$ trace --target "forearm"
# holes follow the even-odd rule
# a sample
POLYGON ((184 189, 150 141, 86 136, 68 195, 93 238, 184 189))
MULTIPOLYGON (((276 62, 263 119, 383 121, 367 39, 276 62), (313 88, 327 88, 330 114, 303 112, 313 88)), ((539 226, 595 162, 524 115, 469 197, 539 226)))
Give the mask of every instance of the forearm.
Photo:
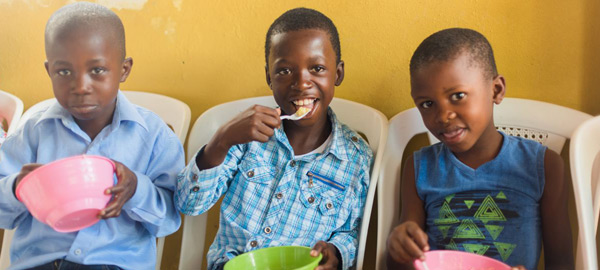
POLYGON ((199 170, 203 170, 213 168, 223 163, 226 157, 228 152, 232 145, 226 142, 220 134, 221 134, 219 129, 211 139, 208 144, 201 148, 197 155, 195 159, 197 166, 199 170))

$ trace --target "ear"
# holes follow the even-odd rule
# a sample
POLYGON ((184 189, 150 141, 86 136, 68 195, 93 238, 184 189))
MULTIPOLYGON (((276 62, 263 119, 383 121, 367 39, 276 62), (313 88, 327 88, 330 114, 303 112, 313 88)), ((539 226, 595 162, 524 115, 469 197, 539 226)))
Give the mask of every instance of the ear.
POLYGON ((133 63, 133 61, 131 57, 127 57, 123 62, 122 67, 122 69, 120 81, 121 83, 125 82, 129 75, 131 71, 133 63))
POLYGON ((505 96, 506 88, 505 78, 501 75, 497 75, 493 80, 493 100, 496 105, 500 104, 505 96))
POLYGON ((336 75, 335 86, 340 86, 344 78, 344 63, 341 59, 340 61, 337 65, 336 71, 336 75))
POLYGON ((47 72, 48 76, 50 76, 49 67, 49 65, 48 60, 45 60, 44 65, 47 72))
POLYGON ((272 90, 271 80, 268 67, 269 66, 265 65, 265 69, 266 81, 270 89, 272 90))

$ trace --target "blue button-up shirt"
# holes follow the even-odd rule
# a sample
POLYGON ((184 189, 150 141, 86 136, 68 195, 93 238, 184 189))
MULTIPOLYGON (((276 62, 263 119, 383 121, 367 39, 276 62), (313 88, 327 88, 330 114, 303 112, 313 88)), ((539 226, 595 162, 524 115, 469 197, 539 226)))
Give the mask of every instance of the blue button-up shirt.
POLYGON ((176 136, 158 116, 148 110, 132 104, 119 92, 112 123, 105 127, 93 140, 78 126, 69 112, 56 103, 45 110, 35 114, 18 130, 8 137, 0 149, 0 228, 16 229, 11 248, 11 269, 22 269, 29 268, 58 259, 63 259, 82 264, 113 264, 125 269, 154 269, 156 258, 156 238, 176 232, 180 225, 180 217, 173 204, 173 193, 176 175, 184 166, 184 154, 181 144, 176 136), (46 163, 59 159, 80 154, 99 155, 121 162, 136 174, 138 181, 134 196, 125 204, 119 217, 101 220, 90 227, 71 233, 61 233, 35 219, 13 193, 12 188, 17 175, 23 165, 29 163, 46 163))
POLYGON ((332 140, 322 153, 315 153, 295 158, 293 150, 282 128, 276 129, 274 134, 267 143, 254 142, 234 146, 229 151, 223 163, 216 167, 200 171, 197 166, 194 157, 177 179, 176 204, 179 210, 188 215, 198 215, 208 210, 224 195, 221 207, 219 231, 207 255, 208 264, 210 269, 242 253, 265 247, 295 245, 312 247, 319 239, 336 245, 342 257, 343 269, 348 269, 354 262, 358 242, 357 237, 365 199, 367 194, 372 151, 360 136, 338 121, 333 112, 329 109, 329 116, 332 123, 332 140))

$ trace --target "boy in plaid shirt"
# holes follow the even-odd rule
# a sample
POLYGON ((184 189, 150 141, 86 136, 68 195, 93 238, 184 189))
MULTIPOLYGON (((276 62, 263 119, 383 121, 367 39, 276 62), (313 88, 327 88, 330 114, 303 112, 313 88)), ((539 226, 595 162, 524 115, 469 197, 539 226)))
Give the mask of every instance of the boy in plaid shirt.
POLYGON ((318 269, 348 269, 354 264, 358 240, 358 233, 369 181, 369 175, 372 153, 360 136, 338 121, 329 104, 333 98, 335 86, 341 85, 344 75, 344 63, 341 59, 339 40, 337 30, 329 18, 315 10, 297 8, 286 12, 275 21, 268 30, 265 47, 267 82, 280 109, 256 105, 243 112, 219 129, 208 144, 202 148, 179 176, 176 195, 176 207, 186 215, 196 215, 206 212, 223 196, 218 233, 207 255, 208 269, 221 269, 227 261, 240 254, 266 247, 295 245, 312 247, 311 256, 324 255, 318 269), (280 114, 292 114, 301 108, 310 112, 299 121, 280 120, 280 114))

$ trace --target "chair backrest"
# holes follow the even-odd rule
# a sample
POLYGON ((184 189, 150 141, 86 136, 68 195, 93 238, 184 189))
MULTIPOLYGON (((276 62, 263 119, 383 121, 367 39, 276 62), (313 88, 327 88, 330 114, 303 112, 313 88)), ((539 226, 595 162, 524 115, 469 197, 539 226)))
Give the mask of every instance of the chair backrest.
POLYGON ((10 134, 17 128, 23 111, 23 102, 17 97, 13 95, 6 92, 0 90, 0 127, 2 123, 2 118, 6 119, 8 126, 3 128, 8 128, 7 133, 10 134))
MULTIPOLYGON (((370 216, 384 147, 386 143, 387 133, 387 119, 381 112, 362 104, 338 98, 334 98, 330 105, 336 113, 339 120, 358 132, 364 134, 375 157, 372 169, 370 186, 368 192, 360 233, 359 246, 357 253, 357 269, 362 270, 366 240, 370 216)), ((218 128, 244 110, 255 104, 273 107, 277 105, 272 96, 263 96, 233 101, 215 106, 203 113, 193 124, 189 137, 187 150, 188 162, 199 149, 209 141, 218 128)), ((179 270, 190 269, 196 269, 203 261, 206 224, 206 213, 198 216, 185 216, 184 222, 181 252, 179 270)))
MULTIPOLYGON (((191 117, 191 111, 188 105, 181 101, 167 96, 147 92, 123 91, 122 92, 130 102, 145 108, 157 114, 166 124, 170 126, 178 137, 181 143, 184 145, 191 117)), ((9 248, 14 232, 13 230, 7 230, 4 235, 2 247, 2 251, 0 254, 0 269, 4 269, 8 268, 9 263, 9 248)), ((22 124, 36 112, 46 109, 57 100, 54 98, 50 98, 34 105, 27 110, 23 115, 20 122, 22 124)), ((156 270, 160 269, 165 238, 163 237, 158 239, 157 248, 157 255, 156 270)))
MULTIPOLYGON (((426 128, 416 107, 402 112, 391 118, 387 146, 384 154, 378 186, 378 217, 377 240, 377 256, 376 269, 386 269, 386 262, 387 238, 394 226, 398 225, 400 214, 400 182, 403 154, 410 139, 419 134, 427 133, 431 144, 438 141, 426 128)), ((503 102, 494 108, 494 121, 497 128, 508 134, 533 139, 544 144, 559 154, 564 146, 565 140, 569 138, 578 125, 591 117, 590 115, 568 108, 544 102, 515 98, 505 98, 503 102)), ((576 198, 579 205, 582 198, 576 198)), ((584 226, 580 223, 580 229, 584 226)))
POLYGON ((596 249, 596 235, 598 227, 598 219, 600 208, 600 185, 598 185, 600 178, 598 174, 600 167, 599 157, 600 149, 600 115, 585 122, 578 127, 573 134, 570 145, 570 162, 574 193, 576 198, 580 198, 576 202, 579 225, 579 232, 578 245, 577 256, 577 264, 576 269, 598 269, 598 265, 596 249))

